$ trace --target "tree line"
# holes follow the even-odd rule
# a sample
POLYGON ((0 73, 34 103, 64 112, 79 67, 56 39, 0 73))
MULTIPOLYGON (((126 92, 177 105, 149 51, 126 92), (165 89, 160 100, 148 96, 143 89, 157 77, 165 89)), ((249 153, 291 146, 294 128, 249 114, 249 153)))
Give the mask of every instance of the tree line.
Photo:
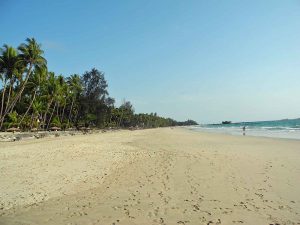
POLYGON ((193 125, 198 124, 194 121, 190 120, 183 122, 179 122, 169 118, 164 118, 159 116, 155 113, 144 113, 136 114, 132 105, 129 101, 124 100, 120 107, 115 107, 115 100, 109 96, 107 80, 105 80, 104 73, 94 68, 81 75, 77 74, 73 74, 67 77, 48 71, 47 64, 47 60, 43 57, 44 53, 39 43, 33 38, 27 38, 25 43, 20 44, 17 48, 4 44, 0 51, 0 130, 6 130, 13 127, 23 130, 47 130, 54 126, 63 129, 85 127, 96 127, 100 128, 109 127, 116 127, 121 128, 136 127, 149 128, 182 125, 193 125))

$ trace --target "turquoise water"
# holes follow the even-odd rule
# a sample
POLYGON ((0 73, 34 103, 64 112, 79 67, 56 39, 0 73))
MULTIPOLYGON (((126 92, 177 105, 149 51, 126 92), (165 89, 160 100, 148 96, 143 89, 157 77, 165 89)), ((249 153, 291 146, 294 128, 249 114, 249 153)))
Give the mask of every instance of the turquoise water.
POLYGON ((243 122, 227 124, 204 124, 197 126, 192 127, 191 129, 196 130, 202 130, 212 132, 225 133, 235 135, 243 135, 242 129, 245 125, 246 129, 246 135, 255 136, 275 137, 282 138, 300 139, 300 118, 296 119, 289 119, 269 121, 247 122, 243 122))

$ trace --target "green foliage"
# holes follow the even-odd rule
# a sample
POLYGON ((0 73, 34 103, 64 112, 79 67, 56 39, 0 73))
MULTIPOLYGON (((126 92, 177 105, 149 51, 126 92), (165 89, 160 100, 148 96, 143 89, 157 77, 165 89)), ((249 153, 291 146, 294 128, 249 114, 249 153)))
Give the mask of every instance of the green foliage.
POLYGON ((18 115, 16 111, 13 112, 8 114, 8 123, 9 121, 12 125, 16 125, 18 121, 18 115))
POLYGON ((19 120, 19 116, 16 111, 9 113, 7 117, 7 119, 4 124, 5 129, 6 128, 17 127, 18 125, 19 120))
POLYGON ((186 126, 197 125, 199 124, 195 121, 190 119, 189 120, 182 122, 177 122, 177 125, 180 126, 186 126))
POLYGON ((51 127, 52 126, 60 127, 61 125, 61 123, 58 116, 56 116, 52 119, 51 123, 51 127))
POLYGON ((33 127, 36 127, 36 121, 32 121, 31 116, 27 115, 25 116, 24 116, 23 120, 18 123, 18 126, 21 128, 27 129, 30 128, 31 124, 35 126, 33 127))
POLYGON ((47 70, 47 62, 43 55, 44 53, 41 47, 34 38, 29 38, 17 48, 5 45, 0 50, 0 130, 11 127, 19 127, 23 130, 28 130, 33 128, 44 129, 48 129, 52 126, 56 126, 63 129, 75 127, 87 126, 100 128, 107 127, 114 127, 125 128, 134 127, 149 128, 182 125, 196 125, 195 121, 189 120, 184 122, 180 122, 167 118, 160 117, 156 113, 146 114, 135 114, 133 105, 128 101, 124 100, 120 107, 115 106, 115 100, 109 96, 108 89, 108 85, 104 73, 94 68, 86 72, 82 75, 74 74, 68 77, 62 75, 58 75, 47 70))

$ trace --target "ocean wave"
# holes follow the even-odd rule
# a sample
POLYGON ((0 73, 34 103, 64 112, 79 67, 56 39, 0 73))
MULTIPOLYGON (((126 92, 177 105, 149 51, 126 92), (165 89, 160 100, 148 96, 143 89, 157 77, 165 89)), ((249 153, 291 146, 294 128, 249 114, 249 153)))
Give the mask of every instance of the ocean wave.
MULTIPOLYGON (((284 126, 245 126, 245 128, 249 130, 249 129, 253 130, 257 129, 258 130, 300 130, 300 126, 290 126, 292 127, 284 126)), ((203 125, 199 126, 196 126, 192 128, 195 129, 199 128, 210 129, 229 129, 233 130, 238 129, 243 129, 244 126, 215 126, 207 125, 209 126, 203 125)))
MULTIPOLYGON (((257 122, 254 127, 253 123, 251 126, 246 126, 246 135, 255 136, 274 137, 281 138, 300 139, 300 127, 299 125, 289 126, 269 126, 265 124, 263 125, 265 126, 257 126, 257 122)), ((219 125, 201 125, 197 126, 189 127, 193 130, 205 131, 210 132, 220 133, 236 135, 243 135, 243 126, 239 125, 240 126, 234 125, 235 126, 219 125)))

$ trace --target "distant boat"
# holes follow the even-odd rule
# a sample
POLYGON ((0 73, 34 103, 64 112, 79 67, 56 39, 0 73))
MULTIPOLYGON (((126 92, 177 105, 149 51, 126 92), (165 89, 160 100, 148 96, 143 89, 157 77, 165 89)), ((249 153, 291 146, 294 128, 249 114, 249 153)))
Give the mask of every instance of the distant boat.
POLYGON ((231 124, 233 122, 229 121, 222 121, 222 124, 231 124))

